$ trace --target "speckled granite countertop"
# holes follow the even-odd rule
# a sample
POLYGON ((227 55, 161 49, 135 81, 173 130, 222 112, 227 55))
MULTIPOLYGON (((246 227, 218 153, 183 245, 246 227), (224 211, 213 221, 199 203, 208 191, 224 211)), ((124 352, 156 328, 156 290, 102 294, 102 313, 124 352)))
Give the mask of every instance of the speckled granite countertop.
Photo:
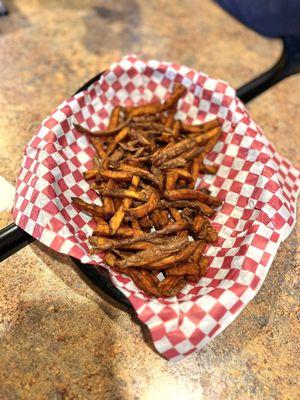
MULTIPOLYGON (((291 400, 299 398, 299 308, 299 223, 292 234, 281 247, 261 291, 236 320, 205 349, 178 364, 170 364, 153 351, 146 329, 138 323, 134 315, 124 311, 87 282, 70 260, 38 244, 27 247, 1 264, 0 285, 0 400, 31 399, 124 399, 159 400, 284 399, 291 400)), ((189 1, 185 0, 164 1, 120 0, 116 2, 105 0, 50 0, 7 1, 12 15, 0 20, 0 174, 14 184, 22 157, 22 150, 44 116, 85 82, 121 55, 132 51, 142 56, 175 61, 199 69, 227 81, 236 88, 270 66, 280 54, 281 43, 264 39, 243 27, 208 0, 189 1)), ((300 163, 298 148, 300 144, 299 111, 300 76, 295 76, 281 83, 251 103, 249 110, 281 153, 287 156, 299 167, 300 163)), ((1 213, 0 226, 9 223, 9 215, 1 213)))

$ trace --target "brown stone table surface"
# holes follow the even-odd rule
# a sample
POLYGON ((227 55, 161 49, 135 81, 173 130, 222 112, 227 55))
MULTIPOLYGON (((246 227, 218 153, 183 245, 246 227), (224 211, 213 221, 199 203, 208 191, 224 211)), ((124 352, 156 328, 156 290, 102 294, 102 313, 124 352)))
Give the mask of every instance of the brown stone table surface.
MULTIPOLYGON (((299 273, 299 223, 280 249, 262 289, 236 320, 206 348, 177 364, 171 364, 154 352, 146 329, 139 324, 133 313, 128 313, 87 282, 70 260, 37 243, 25 248, 1 264, 0 283, 0 400, 31 399, 140 399, 144 400, 211 399, 295 399, 299 398, 299 273)), ((187 65, 228 81, 232 86, 237 87, 273 64, 282 49, 278 41, 264 39, 235 21, 210 1, 120 0, 115 2, 103 0, 26 0, 7 1, 11 14, 0 21, 0 174, 14 184, 22 158, 22 151, 43 117, 81 85, 117 58, 132 51, 144 57, 170 60, 187 65)), ((299 151, 300 142, 299 111, 300 76, 294 76, 276 86, 248 105, 253 117, 265 131, 268 138, 275 143, 279 151, 300 167, 299 151)), ((0 226, 5 226, 11 218, 3 212, 0 217, 0 226)))

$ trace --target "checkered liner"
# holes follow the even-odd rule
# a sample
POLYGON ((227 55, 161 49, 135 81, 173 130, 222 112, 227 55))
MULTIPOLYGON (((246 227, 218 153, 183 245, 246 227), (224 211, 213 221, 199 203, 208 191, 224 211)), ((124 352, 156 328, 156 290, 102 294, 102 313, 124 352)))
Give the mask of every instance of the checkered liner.
POLYGON ((21 171, 17 181, 16 195, 13 215, 17 225, 46 245, 62 253, 78 258, 84 263, 95 263, 103 265, 100 256, 89 256, 87 238, 93 230, 93 222, 90 217, 74 208, 70 200, 73 195, 100 204, 97 196, 83 179, 83 172, 91 166, 94 152, 87 138, 74 129, 75 122, 90 129, 106 127, 111 110, 116 105, 136 105, 160 99, 165 99, 172 89, 174 81, 183 83, 188 89, 187 94, 179 102, 176 117, 188 123, 197 123, 218 117, 222 122, 222 134, 220 140, 208 157, 208 161, 221 166, 216 176, 201 176, 197 184, 208 187, 224 201, 213 222, 219 233, 220 239, 216 245, 208 247, 206 252, 210 260, 208 271, 196 284, 189 283, 178 296, 166 299, 155 299, 141 292, 127 276, 111 272, 112 281, 131 302, 139 317, 149 328, 156 348, 165 358, 177 361, 206 345, 234 320, 244 307, 256 294, 264 281, 280 243, 289 235, 295 222, 296 199, 300 184, 299 173, 289 162, 278 154, 249 115, 231 87, 225 82, 213 79, 184 66, 151 60, 145 63, 134 56, 127 56, 118 63, 114 63, 106 73, 86 90, 65 101, 47 118, 43 121, 37 133, 26 147, 21 171))

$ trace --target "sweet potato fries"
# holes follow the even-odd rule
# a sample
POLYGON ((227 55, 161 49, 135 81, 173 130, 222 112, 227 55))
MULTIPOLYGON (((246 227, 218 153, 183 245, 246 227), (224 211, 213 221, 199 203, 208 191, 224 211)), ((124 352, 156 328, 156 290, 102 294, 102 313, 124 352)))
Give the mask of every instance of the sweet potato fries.
POLYGON ((204 159, 218 141, 221 130, 218 119, 198 125, 188 125, 175 119, 177 104, 185 92, 185 86, 174 83, 174 90, 164 103, 158 102, 135 107, 126 107, 116 106, 112 111, 108 128, 103 131, 90 131, 78 125, 74 125, 78 131, 88 136, 97 153, 93 168, 84 173, 85 178, 102 199, 102 206, 86 203, 77 197, 72 199, 78 209, 91 215, 97 224, 89 240, 92 253, 105 253, 104 262, 115 270, 128 275, 140 289, 151 295, 158 297, 174 296, 183 288, 187 281, 198 281, 207 268, 207 259, 203 254, 206 244, 217 241, 217 235, 208 218, 213 216, 216 208, 221 205, 220 199, 210 195, 208 190, 194 190, 199 173, 216 173, 217 166, 204 164, 204 159))

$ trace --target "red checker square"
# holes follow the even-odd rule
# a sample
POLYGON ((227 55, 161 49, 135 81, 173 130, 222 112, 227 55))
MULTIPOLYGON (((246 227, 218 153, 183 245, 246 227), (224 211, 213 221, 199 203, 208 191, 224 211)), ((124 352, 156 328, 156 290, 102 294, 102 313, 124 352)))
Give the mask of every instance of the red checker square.
POLYGON ((243 137, 244 136, 237 134, 235 134, 232 136, 231 143, 235 145, 240 145, 241 141, 242 143, 243 137))
POLYGON ((198 117, 200 120, 204 120, 206 116, 206 112, 205 112, 201 110, 200 109, 198 113, 198 117))
POLYGON ((44 140, 48 142, 48 143, 52 143, 55 142, 57 137, 55 133, 54 132, 50 130, 44 138, 44 140))
POLYGON ((225 225, 233 229, 236 227, 239 221, 237 218, 229 217, 225 224, 225 225))
POLYGON ((163 354, 161 355, 167 359, 171 359, 176 357, 179 356, 179 352, 176 349, 172 348, 162 353, 163 354))
POLYGON ((51 129, 58 124, 58 121, 51 117, 45 122, 44 121, 44 125, 48 128, 51 129))
POLYGON ((38 216, 40 212, 40 208, 35 205, 34 205, 32 209, 30 214, 30 218, 34 220, 37 220, 38 216))
POLYGON ((247 206, 248 202, 249 202, 249 198, 244 196, 240 195, 237 202, 237 206, 242 207, 242 208, 247 206))
POLYGON ((56 204, 51 201, 50 201, 45 205, 43 206, 43 210, 53 215, 55 215, 58 211, 56 204))
POLYGON ((63 162, 63 163, 59 165, 59 167, 63 175, 67 175, 71 172, 70 169, 70 168, 67 162, 63 162))
POLYGON ((86 225, 86 223, 78 213, 74 218, 73 216, 73 222, 80 228, 81 228, 86 225))
POLYGON ((200 320, 204 317, 206 313, 200 308, 195 304, 194 304, 188 312, 187 314, 189 319, 197 325, 200 320))
POLYGON ((134 68, 132 68, 127 71, 127 75, 131 78, 135 77, 138 73, 138 71, 134 68))
POLYGON ((213 114, 218 114, 218 113, 220 106, 214 103, 212 103, 210 107, 209 112, 213 114))
POLYGON ((65 239, 57 235, 54 239, 51 244, 51 248, 52 248, 57 251, 59 250, 65 240, 65 239))
POLYGON ((263 191, 263 189, 258 187, 255 187, 255 188, 252 193, 251 196, 252 199, 257 199, 255 200, 259 199, 259 198, 261 195, 263 191))
MULTIPOLYGON (((150 307, 146 306, 143 311, 139 314, 140 319, 144 322, 148 321, 149 319, 153 317, 154 313, 152 309, 150 307)), ((129 279, 128 282, 130 281, 129 279)))
POLYGON ((244 261, 243 266, 244 269, 252 272, 255 272, 257 268, 258 264, 257 262, 250 258, 249 257, 245 257, 244 261))
POLYGON ((169 320, 177 317, 177 313, 174 310, 174 309, 167 305, 167 306, 162 309, 159 313, 159 317, 164 321, 168 321, 169 320))
POLYGON ((82 95, 81 97, 77 98, 78 103, 82 109, 85 105, 85 97, 82 95))
POLYGON ((253 213, 254 210, 250 209, 245 209, 244 208, 243 213, 240 218, 240 219, 244 220, 248 220, 252 217, 253 213))
POLYGON ((29 203, 29 200, 25 199, 24 199, 19 209, 20 209, 21 212, 24 212, 27 207, 29 203))
POLYGON ((264 250, 266 247, 268 243, 268 239, 260 235, 256 234, 253 239, 252 244, 254 246, 257 248, 264 250))
POLYGON ((195 346, 197 346, 206 336, 200 329, 196 328, 193 333, 192 336, 189 337, 189 341, 195 346))
POLYGON ((44 228, 37 224, 36 224, 33 231, 32 236, 37 239, 40 239, 43 232, 44 228))
POLYGON ((283 202, 275 195, 271 198, 270 202, 269 202, 272 207, 273 208, 278 211, 283 205, 283 202))
POLYGON ((279 238, 279 234, 277 232, 273 232, 269 240, 274 242, 275 243, 277 242, 279 238))
POLYGON ((225 93, 227 86, 226 84, 222 82, 218 82, 215 89, 216 91, 221 93, 225 93))
POLYGON ((190 104, 187 103, 183 101, 180 108, 181 110, 182 111, 186 113, 188 113, 188 112, 190 108, 190 104))
POLYGON ((234 157, 227 155, 225 155, 222 162, 222 165, 229 167, 231 167, 234 161, 234 157))
POLYGON ((72 175, 76 182, 78 182, 82 180, 82 173, 78 170, 76 170, 72 172, 72 175))
POLYGON ((61 110, 67 117, 70 117, 73 113, 73 112, 70 106, 69 105, 65 105, 61 110))
POLYGON ((216 275, 218 273, 219 269, 217 268, 210 267, 209 269, 208 267, 206 274, 204 275, 208 278, 213 279, 216 275))
POLYGON ((18 225, 23 229, 25 230, 29 219, 24 213, 20 218, 18 225))
POLYGON ((54 217, 51 220, 50 224, 52 225, 53 229, 54 232, 58 232, 61 228, 62 229, 65 224, 65 223, 54 217))
POLYGON ((25 161, 24 167, 27 169, 29 169, 31 166, 34 160, 29 157, 27 157, 25 161))
POLYGON ((202 99, 207 100, 211 100, 213 93, 212 91, 205 89, 204 89, 202 93, 202 99))
POLYGON ((151 68, 147 65, 144 70, 144 75, 149 76, 147 77, 151 77, 153 73, 154 72, 152 68, 151 68))
POLYGON ((279 229, 283 227, 286 222, 285 220, 280 214, 276 213, 272 219, 272 221, 274 225, 277 228, 275 229, 279 229))
MULTIPOLYGON (((222 106, 229 106, 232 101, 232 98, 230 96, 226 95, 225 94, 222 100, 222 106)), ((229 110, 228 114, 228 118, 230 119, 232 118, 232 114, 229 110)))
MULTIPOLYGON (((55 179, 53 175, 50 171, 47 172, 47 173, 43 175, 44 181, 45 179, 48 183, 52 183, 56 180, 55 179)), ((54 165, 50 166, 52 167, 49 166, 49 169, 55 168, 54 167, 54 165)))
POLYGON ((126 84, 125 89, 126 89, 128 93, 132 93, 135 89, 135 87, 133 83, 131 82, 130 82, 126 84))
POLYGON ((148 86, 148 90, 149 89, 152 91, 154 91, 157 87, 158 86, 156 82, 152 81, 150 81, 147 86, 148 86))
POLYGON ((57 197, 57 195, 55 191, 52 186, 48 185, 45 189, 42 190, 42 193, 46 195, 49 199, 53 199, 57 197))
POLYGON ((174 331, 169 332, 168 337, 169 340, 172 344, 174 346, 186 340, 184 333, 178 330, 174 331))
POLYGON ((236 193, 240 193, 243 186, 243 183, 242 182, 234 181, 231 186, 229 190, 232 192, 236 193))
POLYGON ((252 149, 260 151, 264 146, 264 144, 263 143, 259 141, 254 139, 251 145, 251 149, 252 149))
POLYGON ((208 336, 211 337, 221 328, 221 325, 217 324, 216 324, 214 328, 209 332, 208 336))
POLYGON ((242 306, 243 308, 244 303, 240 300, 238 300, 231 308, 229 311, 233 314, 235 314, 242 306))
POLYGON ((223 183, 224 185, 225 179, 219 176, 216 176, 214 184, 216 187, 222 187, 223 183))
POLYGON ((247 244, 243 244, 245 245, 241 245, 239 248, 238 255, 239 256, 247 255, 246 254, 249 248, 249 245, 247 244))
POLYGON ((255 186, 259 178, 259 175, 253 174, 254 173, 249 172, 246 178, 245 183, 248 183, 246 184, 255 186))
POLYGON ((217 321, 219 320, 224 316, 227 311, 227 310, 222 304, 217 302, 212 308, 209 312, 210 315, 217 321))
POLYGON ((168 88, 169 87, 171 83, 170 79, 169 79, 166 77, 164 77, 161 82, 162 85, 166 88, 168 88))
POLYGON ((64 120, 60 123, 60 124, 63 131, 65 133, 69 132, 70 128, 69 123, 67 119, 66 119, 64 120))
MULTIPOLYGON (((80 259, 84 256, 85 256, 87 250, 84 251, 80 246, 76 245, 75 245, 70 249, 69 254, 71 256, 80 259)), ((97 255, 100 256, 102 256, 101 253, 97 255)), ((84 244, 81 246, 85 247, 84 244)))
POLYGON ((269 253, 265 252, 264 252, 262 257, 260 261, 260 264, 264 266, 266 266, 267 265, 271 255, 269 253))
POLYGON ((118 77, 120 77, 124 72, 123 68, 119 65, 117 65, 113 70, 114 74, 118 77))
POLYGON ((29 188, 29 186, 25 185, 23 189, 21 190, 20 195, 23 197, 25 197, 29 188))
POLYGON ((209 293, 210 296, 216 299, 217 299, 223 294, 224 290, 224 289, 219 288, 215 288, 212 292, 209 293))
POLYGON ((247 148, 241 147, 238 149, 237 156, 235 156, 241 159, 246 159, 248 155, 249 150, 247 148))
POLYGON ((73 185, 70 189, 71 189, 75 196, 79 197, 84 193, 83 189, 78 185, 77 184, 73 185))
POLYGON ((68 187, 64 180, 65 179, 61 179, 57 181, 57 183, 62 192, 63 192, 68 189, 68 187))
POLYGON ((79 124, 84 122, 84 118, 82 112, 80 111, 74 114, 74 115, 77 121, 78 124, 79 122, 79 124))
POLYGON ((112 88, 115 89, 113 90, 117 92, 118 91, 123 88, 122 87, 122 86, 119 81, 115 81, 112 85, 112 88))
POLYGON ((260 282, 260 281, 259 277, 255 275, 250 285, 250 288, 251 286, 252 290, 255 290, 259 284, 260 282))
MULTIPOLYGON (((165 327, 162 325, 158 325, 160 326, 156 326, 151 329, 151 335, 154 342, 159 340, 163 338, 163 337, 166 333, 165 327)), ((135 306, 136 308, 136 303, 135 306)), ((144 305, 144 302, 143 303, 144 305)))

